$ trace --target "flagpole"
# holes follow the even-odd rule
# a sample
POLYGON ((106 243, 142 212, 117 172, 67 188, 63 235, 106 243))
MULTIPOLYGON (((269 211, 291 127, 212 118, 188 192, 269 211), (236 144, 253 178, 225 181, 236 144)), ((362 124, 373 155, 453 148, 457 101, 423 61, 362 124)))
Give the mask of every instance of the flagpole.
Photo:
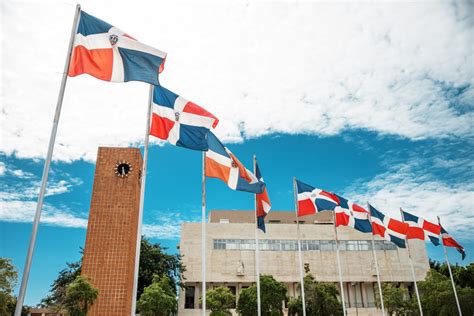
MULTIPOLYGON (((409 260, 411 268, 415 290, 417 298, 418 305, 420 314, 420 316, 423 316, 423 312, 417 284, 416 279, 415 271, 414 268, 409 245, 408 238, 407 238, 406 242, 409 260)), ((400 207, 401 219, 402 217, 402 222, 405 223, 405 221, 402 209, 400 207)))
POLYGON ((132 297, 131 315, 135 316, 136 306, 138 286, 139 270, 140 257, 142 225, 143 217, 144 200, 146 181, 148 156, 149 138, 151 122, 151 116, 153 101, 153 90, 154 86, 150 84, 149 93, 147 119, 146 130, 144 144, 144 153, 141 177, 140 197, 139 208, 139 212, 136 242, 135 260, 134 275, 134 279, 132 297))
MULTIPOLYGON (((460 305, 454 280, 450 264, 448 257, 447 250, 445 246, 443 241, 443 237, 440 228, 440 241, 443 247, 445 258, 448 268, 453 289, 459 314, 461 316, 462 316, 462 313, 460 305)), ((438 222, 441 228, 441 226, 440 217, 438 215, 438 222)))
MULTIPOLYGON (((375 249, 375 244, 373 230, 371 234, 372 240, 372 248, 373 254, 376 270, 377 279, 379 294, 382 312, 382 316, 385 316, 385 312, 384 305, 382 288, 381 284, 380 275, 377 257, 375 249)), ((369 218, 371 225, 372 231, 373 229, 370 210, 370 206, 367 202, 368 206, 369 212, 369 218)))
POLYGON ((306 316, 306 307, 305 296, 304 285, 303 268, 303 264, 301 248, 300 233, 299 223, 298 210, 298 199, 297 194, 296 179, 294 176, 293 181, 294 194, 295 202, 295 213, 297 225, 297 231, 298 249, 300 272, 301 292, 302 302, 303 312, 303 316, 306 316))
POLYGON ((333 211, 333 217, 334 227, 336 246, 337 263, 338 267, 339 279, 341 291, 341 297, 343 308, 343 315, 347 315, 346 312, 345 300, 344 293, 344 288, 343 284, 342 271, 340 261, 340 256, 338 242, 337 229, 336 224, 336 220, 335 211, 333 211))
POLYGON ((206 226, 206 177, 205 173, 206 161, 206 156, 204 150, 202 153, 202 212, 201 235, 201 249, 202 271, 202 316, 206 315, 206 226))
MULTIPOLYGON (((260 273, 259 252, 259 239, 258 230, 259 230, 258 226, 257 205, 257 194, 254 195, 255 215, 255 252, 256 270, 256 274, 257 296, 257 316, 261 316, 261 303, 260 282, 260 277, 259 279, 260 273)), ((257 165, 256 155, 253 155, 254 174, 256 174, 256 163, 257 165)))
POLYGON ((57 131, 66 85, 75 36, 78 26, 79 17, 81 10, 80 4, 77 4, 73 21, 64 70, 61 83, 55 111, 48 149, 45 161, 37 204, 29 246, 26 259, 20 288, 14 315, 16 316, 20 316, 25 296, 33 256, 34 252, 36 239, 42 210, 44 197, 46 189, 47 182, 57 131))

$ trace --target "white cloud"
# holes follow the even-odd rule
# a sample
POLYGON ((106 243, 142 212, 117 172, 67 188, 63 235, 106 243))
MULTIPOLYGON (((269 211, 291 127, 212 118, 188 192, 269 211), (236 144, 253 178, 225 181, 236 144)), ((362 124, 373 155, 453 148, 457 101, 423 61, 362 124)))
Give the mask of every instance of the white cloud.
POLYGON ((415 162, 407 164, 394 166, 390 171, 379 175, 365 183, 361 182, 348 189, 346 194, 363 205, 368 201, 375 207, 389 216, 400 219, 400 207, 409 212, 420 216, 435 223, 437 222, 437 216, 440 216, 443 226, 458 239, 470 240, 474 239, 474 218, 472 214, 474 206, 474 186, 473 182, 457 183, 443 182, 435 179, 432 175, 414 170, 415 162))
MULTIPOLYGON (((332 135, 346 129, 359 128, 413 139, 472 135, 472 104, 474 100, 472 40, 473 26, 469 14, 473 8, 470 2, 395 2, 350 4, 343 2, 201 2, 197 3, 176 1, 165 3, 147 1, 131 7, 124 2, 84 1, 82 9, 117 26, 146 43, 168 52, 167 64, 161 79, 162 84, 201 105, 218 116, 222 121, 215 132, 226 141, 238 141, 275 132, 332 135)), ((7 2, 2 3, 3 37, 2 58, 4 62, 0 118, 2 125, 0 152, 28 158, 43 158, 46 152, 74 8, 72 1, 7 2)), ((84 76, 69 79, 53 159, 69 161, 80 159, 95 160, 97 145, 125 145, 141 143, 144 134, 148 86, 142 83, 112 84, 84 76)))
POLYGON ((0 163, 0 176, 3 176, 5 174, 6 170, 5 163, 1 162, 0 163))

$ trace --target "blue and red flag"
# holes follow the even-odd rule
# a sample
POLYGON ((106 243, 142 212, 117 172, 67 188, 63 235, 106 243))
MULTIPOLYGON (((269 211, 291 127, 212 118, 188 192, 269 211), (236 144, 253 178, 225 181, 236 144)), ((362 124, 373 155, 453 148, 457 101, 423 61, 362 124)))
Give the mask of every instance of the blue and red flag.
POLYGON ((233 190, 242 191, 259 194, 264 192, 265 184, 257 179, 257 177, 242 164, 230 150, 226 148, 212 132, 209 132, 207 136, 208 146, 208 151, 206 151, 205 166, 205 176, 220 179, 223 181, 233 190))
POLYGON ((372 232, 372 227, 371 223, 369 219, 369 212, 360 206, 338 195, 336 195, 339 201, 339 205, 335 208, 336 226, 347 226, 352 227, 357 230, 361 232, 366 233, 372 232))
POLYGON ((422 218, 402 210, 402 215, 405 223, 409 225, 407 233, 407 239, 415 239, 426 240, 428 239, 436 246, 440 245, 440 236, 441 226, 437 224, 432 223, 422 218))
POLYGON ((444 246, 449 247, 453 247, 461 254, 462 258, 462 260, 464 260, 466 256, 465 249, 451 236, 449 234, 441 225, 441 233, 443 244, 444 246))
POLYGON ((378 235, 389 241, 393 242, 396 245, 401 248, 406 248, 406 243, 408 227, 408 224, 402 222, 395 219, 389 217, 380 212, 369 204, 369 209, 371 216, 372 227, 372 231, 373 235, 378 235))
POLYGON ((166 57, 166 53, 154 48, 139 42, 127 34, 115 27, 81 10, 78 27, 74 42, 74 47, 71 58, 68 75, 73 77, 84 73, 105 81, 116 82, 141 81, 155 85, 159 85, 159 74, 163 69, 166 57))
POLYGON ((296 179, 297 193, 298 210, 297 212, 298 216, 303 216, 308 215, 315 214, 321 211, 334 211, 336 207, 339 203, 339 201, 336 195, 327 191, 315 188, 296 179))
MULTIPOLYGON (((264 232, 266 232, 265 223, 264 221, 265 217, 269 212, 271 208, 271 203, 268 194, 266 186, 265 187, 263 193, 257 194, 256 195, 256 205, 257 227, 263 231, 264 232)), ((258 164, 256 162, 256 176, 259 181, 263 183, 264 183, 264 181, 259 168, 258 164)))
POLYGON ((153 107, 152 122, 150 130, 150 134, 163 140, 168 140, 171 144, 182 147, 195 150, 204 151, 208 150, 207 136, 211 127, 215 128, 219 121, 215 116, 196 104, 187 100, 165 88, 161 86, 155 86, 153 93, 153 107))

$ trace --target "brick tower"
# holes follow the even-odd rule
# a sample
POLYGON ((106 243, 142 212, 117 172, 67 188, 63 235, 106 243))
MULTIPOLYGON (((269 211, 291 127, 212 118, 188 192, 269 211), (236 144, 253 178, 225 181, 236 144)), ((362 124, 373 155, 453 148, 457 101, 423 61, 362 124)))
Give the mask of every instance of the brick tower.
POLYGON ((82 266, 82 272, 99 291, 98 297, 88 314, 93 316, 116 315, 130 315, 132 299, 136 243, 139 207, 140 187, 140 175, 142 167, 142 157, 138 148, 117 148, 99 147, 95 173, 85 247, 82 266))

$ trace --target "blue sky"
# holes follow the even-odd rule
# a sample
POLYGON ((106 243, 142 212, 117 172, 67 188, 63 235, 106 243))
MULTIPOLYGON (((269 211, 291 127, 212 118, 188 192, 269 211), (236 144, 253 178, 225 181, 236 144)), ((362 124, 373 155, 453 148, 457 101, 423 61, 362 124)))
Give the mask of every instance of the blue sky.
MULTIPOLYGON (((160 4, 149 2, 131 8, 119 2, 111 8, 106 1, 83 1, 84 10, 107 21, 146 43, 169 53, 161 81, 163 85, 202 106, 217 116, 220 122, 215 132, 248 168, 255 153, 268 187, 273 210, 293 210, 292 176, 317 187, 335 192, 362 204, 369 201, 391 216, 399 218, 399 207, 434 221, 440 215, 449 232, 465 246, 468 254, 463 264, 471 262, 474 249, 474 127, 473 114, 474 96, 472 38, 474 32, 471 3, 458 1, 386 3, 268 2, 208 2, 160 4), (153 13, 155 9, 163 12, 158 19, 153 13)), ((63 63, 74 5, 71 1, 26 2, 2 1, 3 36, 10 45, 2 47, 1 124, 0 155, 0 257, 12 258, 21 275, 23 268, 63 63), (41 60, 41 63, 25 63, 25 60, 41 60)), ((79 248, 84 246, 97 146, 142 146, 148 87, 142 83, 111 84, 80 75, 68 82, 44 209, 26 300, 26 304, 36 304, 48 293, 49 286, 65 263, 79 259, 79 248)), ((201 188, 201 154, 154 141, 150 153, 144 219, 144 234, 176 251, 181 221, 200 221, 201 188)), ((252 209, 252 195, 229 190, 220 180, 209 179, 207 209, 252 209)), ((441 249, 427 245, 430 257, 442 261, 441 249)), ((460 259, 454 249, 449 256, 454 263, 460 259)))

